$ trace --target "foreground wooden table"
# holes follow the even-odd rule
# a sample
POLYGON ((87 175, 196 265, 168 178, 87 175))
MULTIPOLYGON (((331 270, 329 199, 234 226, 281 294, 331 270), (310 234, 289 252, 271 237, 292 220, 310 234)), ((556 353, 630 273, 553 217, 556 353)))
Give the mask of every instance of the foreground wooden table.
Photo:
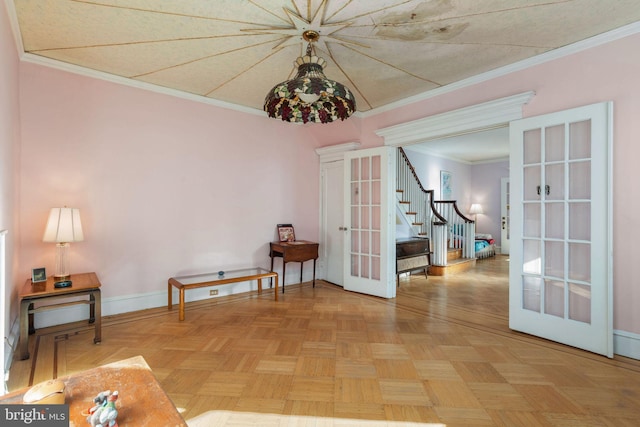
MULTIPOLYGON (((58 378, 65 383, 65 403, 69 405, 69 418, 77 427, 88 426, 85 414, 93 405, 93 399, 98 393, 107 390, 120 392, 116 405, 118 412, 117 422, 119 427, 161 426, 166 427, 187 427, 185 421, 160 385, 150 368, 142 356, 137 356, 128 359, 58 378)), ((0 404, 20 404, 28 387, 0 397, 0 404)))
POLYGON ((96 274, 92 272, 71 275, 72 286, 64 288, 54 288, 54 277, 49 277, 46 282, 32 283, 31 278, 26 281, 19 293, 20 307, 20 326, 19 351, 21 360, 29 359, 28 344, 28 335, 34 333, 34 313, 77 304, 89 304, 89 323, 95 324, 95 330, 94 343, 99 343, 101 339, 101 295, 100 288, 101 284, 96 274), (88 296, 88 300, 75 301, 53 304, 52 301, 77 296, 88 296), (38 303, 40 307, 34 308, 34 303, 38 303))
POLYGON ((168 309, 172 310, 172 287, 178 288, 179 292, 179 321, 185 320, 185 290, 190 289, 214 286, 226 284, 257 280, 259 293, 262 293, 262 278, 275 278, 275 284, 274 299, 278 302, 278 277, 277 273, 259 267, 243 269, 224 271, 222 275, 218 273, 210 273, 191 275, 187 276, 173 277, 168 280, 168 309))

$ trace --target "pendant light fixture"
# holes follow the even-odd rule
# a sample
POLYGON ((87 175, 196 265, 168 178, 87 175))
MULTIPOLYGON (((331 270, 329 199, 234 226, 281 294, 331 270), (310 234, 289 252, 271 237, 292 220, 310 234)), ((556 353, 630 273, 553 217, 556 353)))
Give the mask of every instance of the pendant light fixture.
POLYGON ((305 56, 298 57, 294 64, 298 66, 298 72, 294 79, 288 80, 278 84, 271 89, 265 98, 264 109, 270 117, 297 123, 329 123, 339 119, 344 120, 353 114, 356 108, 355 98, 350 90, 340 83, 329 79, 325 76, 323 71, 326 61, 315 54, 313 43, 319 39, 319 32, 312 30, 307 30, 301 35, 308 44, 305 56))

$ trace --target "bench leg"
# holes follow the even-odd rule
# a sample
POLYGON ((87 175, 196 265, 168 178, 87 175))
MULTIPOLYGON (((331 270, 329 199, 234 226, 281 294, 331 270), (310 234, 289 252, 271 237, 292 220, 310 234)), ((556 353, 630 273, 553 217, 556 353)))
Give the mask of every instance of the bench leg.
POLYGON ((179 290, 179 320, 182 321, 185 319, 185 291, 184 287, 179 290))
POLYGON ((278 301, 278 278, 277 274, 274 278, 275 287, 274 290, 274 296, 275 301, 278 301))

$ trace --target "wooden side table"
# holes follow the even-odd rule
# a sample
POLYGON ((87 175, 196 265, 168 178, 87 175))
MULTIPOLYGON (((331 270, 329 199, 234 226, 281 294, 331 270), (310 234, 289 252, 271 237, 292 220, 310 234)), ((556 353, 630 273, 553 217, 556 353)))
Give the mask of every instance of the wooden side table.
POLYGON ((283 258, 282 291, 284 294, 285 285, 286 262, 300 262, 300 282, 302 282, 303 268, 303 263, 309 260, 313 260, 313 287, 315 287, 316 263, 318 256, 319 243, 302 240, 290 242, 270 242, 271 271, 273 271, 274 259, 275 257, 279 257, 283 258))
POLYGON ((99 343, 101 339, 101 302, 100 283, 95 272, 71 275, 72 286, 65 288, 54 288, 54 277, 49 277, 46 282, 32 283, 31 278, 26 281, 19 293, 20 307, 20 326, 19 349, 21 361, 30 358, 28 350, 28 335, 34 333, 34 314, 41 311, 49 310, 77 304, 89 304, 89 323, 95 325, 95 332, 94 343, 99 343), (60 299, 87 295, 89 300, 82 300, 60 303, 50 303, 60 299), (34 309, 34 302, 41 303, 38 307, 34 309))

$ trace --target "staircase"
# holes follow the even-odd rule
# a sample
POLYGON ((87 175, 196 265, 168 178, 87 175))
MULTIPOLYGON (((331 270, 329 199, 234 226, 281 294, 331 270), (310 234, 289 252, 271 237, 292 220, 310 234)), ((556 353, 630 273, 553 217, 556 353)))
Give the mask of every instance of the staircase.
POLYGON ((398 148, 397 165, 397 210, 404 223, 408 224, 412 236, 429 238, 432 252, 429 274, 437 276, 442 276, 452 274, 474 268, 476 263, 475 252, 475 222, 465 217, 459 210, 455 201, 434 201, 434 190, 425 190, 416 174, 414 169, 402 148, 398 148))
POLYGON ((430 265, 428 272, 430 275, 437 276, 443 276, 450 275, 470 270, 476 266, 476 258, 462 258, 462 248, 450 249, 447 252, 447 264, 443 266, 435 265, 430 265))

